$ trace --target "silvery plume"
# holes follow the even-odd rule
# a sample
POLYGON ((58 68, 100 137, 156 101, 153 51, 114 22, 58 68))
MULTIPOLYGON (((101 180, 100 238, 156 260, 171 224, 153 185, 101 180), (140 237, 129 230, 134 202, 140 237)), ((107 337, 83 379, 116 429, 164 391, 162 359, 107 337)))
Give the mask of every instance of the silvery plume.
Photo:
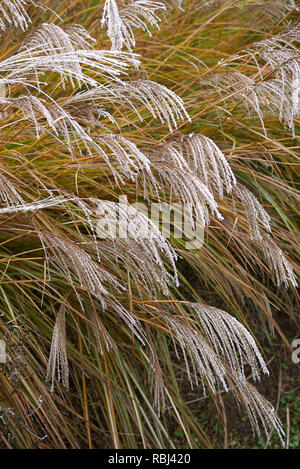
POLYGON ((52 340, 47 370, 46 380, 51 380, 51 392, 54 392, 54 384, 56 372, 57 370, 58 381, 61 381, 64 386, 68 389, 69 387, 69 371, 66 347, 66 337, 65 314, 65 307, 63 304, 58 311, 52 335, 52 340))
POLYGON ((177 201, 184 202, 189 209, 191 218, 195 211, 200 218, 202 225, 209 224, 210 214, 222 220, 222 216, 218 209, 216 197, 223 198, 224 192, 231 193, 236 184, 236 179, 224 155, 212 140, 206 136, 193 134, 188 136, 178 134, 153 148, 149 154, 150 165, 152 170, 150 175, 144 172, 139 180, 140 186, 144 191, 144 195, 147 199, 150 193, 155 194, 159 201, 167 201, 172 202, 177 201), (165 190, 170 187, 170 195, 166 196, 165 190))
POLYGON ((0 30, 6 30, 8 25, 12 25, 17 28, 21 28, 24 32, 28 26, 31 22, 31 20, 27 13, 26 9, 27 9, 30 2, 23 0, 1 0, 0 5, 0 30))
POLYGON ((206 386, 215 394, 221 385, 225 392, 231 391, 239 402, 245 407, 253 429, 260 437, 261 433, 261 425, 267 433, 275 430, 278 434, 283 445, 284 432, 281 424, 272 405, 260 395, 256 388, 250 384, 244 373, 244 363, 250 364, 254 379, 260 378, 260 370, 268 374, 266 365, 250 333, 234 318, 224 311, 197 303, 183 303, 184 305, 190 307, 203 332, 189 322, 186 317, 178 315, 162 313, 162 317, 170 332, 178 358, 177 343, 179 344, 184 360, 189 381, 192 387, 194 382, 198 384, 198 374, 204 391, 206 386))
POLYGON ((259 78, 254 79, 245 75, 240 72, 231 70, 227 72, 219 72, 208 78, 207 80, 217 91, 224 100, 229 100, 233 102, 238 106, 245 109, 250 116, 257 115, 261 123, 265 136, 267 136, 267 130, 265 126, 265 118, 274 115, 294 132, 295 125, 294 121, 296 116, 293 110, 292 99, 292 91, 293 87, 291 82, 289 82, 289 88, 285 94, 282 89, 282 81, 276 78, 268 79, 263 81, 259 78))
MULTIPOLYGON (((101 200, 94 201, 97 205, 97 214, 99 218, 96 228, 97 233, 100 238, 113 240, 116 238, 124 239, 128 242, 135 242, 143 251, 148 260, 159 268, 160 282, 166 288, 166 284, 172 282, 178 286, 178 278, 176 266, 177 255, 174 250, 155 224, 149 219, 147 215, 133 205, 128 204, 126 199, 119 203, 101 200), (164 257, 166 258, 173 272, 172 274, 167 271, 164 265, 164 257)), ((153 274, 156 271, 152 269, 153 274)))
POLYGON ((77 281, 83 293, 87 288, 94 297, 100 301, 102 309, 109 309, 115 311, 144 345, 145 337, 140 325, 133 313, 127 311, 113 294, 108 289, 108 287, 113 288, 116 294, 125 290, 125 288, 119 280, 100 266, 98 261, 93 259, 93 257, 81 247, 68 239, 53 233, 44 231, 39 231, 39 237, 45 253, 45 257, 48 273, 48 279, 51 280, 50 271, 50 264, 54 265, 61 273, 73 288, 81 308, 85 312, 84 302, 81 295, 76 287, 77 281), (49 250, 53 256, 48 255, 49 250))
POLYGON ((112 50, 120 50, 126 47, 130 52, 135 45, 134 27, 144 30, 151 36, 150 27, 159 27, 160 18, 158 17, 157 12, 166 8, 164 3, 148 0, 135 0, 123 5, 122 1, 119 8, 117 0, 106 0, 104 6, 101 22, 102 27, 106 26, 108 35, 111 41, 111 46, 112 50))

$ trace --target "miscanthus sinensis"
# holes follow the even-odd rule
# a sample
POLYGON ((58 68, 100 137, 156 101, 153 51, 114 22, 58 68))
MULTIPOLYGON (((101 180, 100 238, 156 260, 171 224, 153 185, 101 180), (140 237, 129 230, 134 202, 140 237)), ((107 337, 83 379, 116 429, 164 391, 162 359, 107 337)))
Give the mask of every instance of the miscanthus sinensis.
MULTIPOLYGON (((19 127, 33 147, 41 139, 48 139, 53 152, 60 151, 74 169, 76 188, 72 191, 39 174, 33 166, 28 170, 34 186, 23 188, 22 183, 4 163, 0 170, 1 217, 14 217, 15 228, 26 222, 42 249, 45 265, 42 301, 46 301, 45 290, 50 289, 58 274, 72 294, 93 333, 87 341, 94 339, 99 353, 115 353, 119 345, 103 316, 104 312, 117 316, 147 350, 153 382, 155 409, 159 413, 171 398, 156 349, 148 329, 157 324, 172 338, 178 358, 183 357, 189 382, 213 393, 231 390, 245 407, 255 431, 260 434, 261 426, 268 431, 275 430, 283 437, 282 427, 272 407, 247 380, 245 366, 249 366, 253 379, 259 379, 261 372, 268 373, 265 362, 250 332, 235 318, 222 310, 200 303, 179 302, 179 307, 163 302, 172 295, 175 305, 181 276, 177 269, 178 254, 172 244, 146 216, 127 203, 117 204, 114 197, 120 190, 125 196, 128 182, 136 184, 136 197, 171 204, 178 201, 187 204, 191 217, 198 212, 205 227, 214 218, 222 225, 225 216, 220 206, 225 197, 233 199, 236 214, 243 213, 249 225, 241 234, 261 252, 279 287, 297 286, 292 266, 272 236, 270 216, 258 199, 236 176, 225 154, 212 139, 199 133, 184 134, 176 130, 179 125, 191 121, 182 99, 164 85, 138 74, 142 58, 134 53, 136 28, 152 35, 154 27, 159 29, 162 16, 168 13, 169 3, 144 0, 128 1, 105 0, 99 22, 109 39, 111 47, 103 49, 82 25, 67 25, 57 18, 55 23, 32 24, 30 14, 34 8, 49 9, 30 0, 0 0, 0 27, 3 38, 6 29, 25 32, 23 42, 14 53, 0 59, 0 78, 6 92, 0 95, 1 121, 0 134, 19 127), (134 112, 142 126, 150 116, 169 130, 169 137, 150 141, 127 137, 122 132, 115 108, 134 112), (81 191, 80 171, 90 167, 98 168, 106 199, 95 197, 85 184, 81 191), (130 227, 125 241, 114 236, 116 206, 119 217, 130 227), (60 222, 56 224, 49 214, 54 208, 60 222), (148 300, 158 301, 158 306, 149 307, 148 300), (136 283, 136 295, 132 292, 131 279, 136 283), (99 221, 107 227, 102 233, 99 221), (150 312, 155 318, 147 323, 150 312)), ((265 135, 265 112, 276 114, 294 133, 298 110, 291 105, 293 83, 300 79, 299 27, 295 26, 278 35, 259 42, 235 55, 234 61, 252 60, 257 68, 252 77, 235 70, 228 60, 223 70, 207 76, 204 82, 206 87, 258 117, 265 135)), ((56 375, 67 389, 69 385, 66 320, 73 313, 62 301, 56 316, 46 376, 54 392, 56 375)), ((285 3, 276 2, 285 10, 294 8, 293 2, 285 3)), ((182 8, 181 2, 173 2, 172 7, 182 8)), ((18 159, 18 152, 12 157, 18 159)))

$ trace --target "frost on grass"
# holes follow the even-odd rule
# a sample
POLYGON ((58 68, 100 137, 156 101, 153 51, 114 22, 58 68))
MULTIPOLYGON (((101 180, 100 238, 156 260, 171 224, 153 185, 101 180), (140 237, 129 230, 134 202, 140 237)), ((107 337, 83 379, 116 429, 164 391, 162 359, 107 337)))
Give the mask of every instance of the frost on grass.
POLYGON ((55 324, 53 331, 52 340, 49 358, 48 363, 46 379, 51 381, 51 392, 54 392, 54 384, 56 372, 57 370, 58 381, 61 381, 67 390, 69 386, 69 371, 66 347, 66 337, 65 314, 65 307, 63 304, 58 311, 55 324))
POLYGON ((163 317, 172 337, 178 359, 179 357, 175 343, 175 339, 179 343, 184 359, 187 375, 192 389, 194 381, 199 386, 198 373, 200 376, 202 385, 206 382, 212 392, 216 394, 219 383, 227 392, 228 388, 226 381, 226 370, 223 363, 197 330, 192 327, 188 322, 183 319, 175 317, 166 313, 163 317))
POLYGON ((155 197, 159 200, 160 206, 164 202, 168 204, 175 203, 183 203, 192 222, 195 212, 203 227, 209 223, 211 213, 221 220, 222 216, 218 210, 218 204, 213 195, 201 180, 189 169, 180 169, 167 155, 171 153, 173 156, 175 152, 164 152, 164 157, 158 149, 156 160, 154 151, 152 154, 153 158, 151 162, 152 173, 149 175, 144 172, 139 179, 140 186, 143 190, 144 197, 150 200, 150 195, 155 197))
POLYGON ((62 27, 51 23, 44 23, 36 29, 30 34, 26 36, 22 49, 30 51, 32 49, 36 51, 40 50, 46 54, 53 55, 64 52, 76 55, 76 49, 90 49, 96 41, 95 39, 91 37, 87 30, 81 25, 66 26, 62 27))
POLYGON ((268 234, 265 234, 262 240, 252 240, 252 241, 263 255, 264 259, 271 270, 275 273, 275 277, 274 281, 278 287, 283 284, 287 289, 290 283, 292 286, 297 287, 298 285, 296 277, 292 266, 284 254, 282 250, 272 239, 268 234))
POLYGON ((253 2, 243 2, 237 5, 243 12, 243 14, 246 13, 247 18, 252 27, 253 21, 257 21, 257 17, 261 19, 260 28, 269 25, 270 21, 275 23, 282 19, 290 12, 297 9, 295 2, 292 0, 263 0, 259 1, 257 0, 253 2))
POLYGON ((269 104, 272 109, 277 108, 280 116, 280 120, 284 120, 294 134, 295 126, 295 119, 299 118, 299 108, 298 99, 294 100, 295 85, 299 90, 300 76, 300 56, 299 49, 296 43, 299 42, 300 36, 299 27, 296 25, 295 27, 288 29, 279 35, 257 42, 249 49, 246 52, 250 54, 258 68, 261 83, 257 85, 256 90, 262 102, 261 106, 269 104), (273 76, 269 80, 270 70, 273 76))
POLYGON ((0 0, 0 30, 6 30, 8 25, 12 25, 15 27, 20 28, 24 31, 26 30, 31 22, 31 20, 26 11, 28 7, 29 2, 24 0, 0 0))
MULTIPOLYGON (((145 198, 156 196, 160 200, 185 202, 191 213, 200 212, 203 224, 208 224, 211 215, 223 220, 216 199, 232 193, 240 199, 249 222, 251 238, 263 251, 268 263, 275 271, 277 282, 296 285, 294 273, 283 253, 263 231, 270 231, 270 217, 249 190, 239 185, 223 153, 210 138, 200 135, 174 135, 149 149, 141 149, 138 145, 102 126, 95 131, 98 120, 107 119, 117 127, 115 119, 104 107, 116 108, 121 104, 133 110, 141 121, 150 115, 173 131, 179 120, 189 119, 182 100, 164 86, 148 80, 123 81, 130 69, 139 65, 138 57, 121 49, 131 50, 135 46, 134 29, 139 28, 151 35, 151 28, 159 26, 158 12, 165 9, 165 3, 139 0, 120 5, 114 0, 106 0, 101 25, 107 27, 112 46, 111 52, 94 49, 95 42, 84 28, 78 25, 67 27, 44 23, 27 37, 18 53, 0 62, 0 77, 9 92, 0 101, 7 111, 18 113, 32 124, 27 132, 32 134, 34 129, 37 139, 46 131, 64 144, 72 158, 96 156, 112 173, 116 184, 130 180, 142 184, 145 198), (55 92, 47 93, 46 72, 55 72, 57 76, 56 88, 61 94, 58 102, 54 101, 55 92), (18 95, 13 94, 17 85, 18 95)), ((148 217, 132 206, 94 199, 82 199, 65 195, 25 203, 10 181, 0 174, 0 196, 7 206, 0 208, 0 214, 25 213, 65 204, 64 209, 68 215, 72 213, 74 220, 78 214, 65 208, 72 203, 83 212, 85 221, 92 235, 92 243, 80 244, 56 232, 38 232, 44 249, 48 275, 61 276, 73 289, 83 312, 94 326, 93 331, 99 351, 111 350, 116 345, 95 311, 90 311, 85 302, 86 297, 91 295, 98 309, 116 313, 143 344, 148 343, 142 327, 133 311, 128 311, 120 302, 120 296, 134 284, 141 297, 160 299, 160 294, 169 295, 169 285, 178 285, 175 251, 148 217), (96 203, 98 210, 97 234, 105 240, 96 239, 89 203, 96 203), (116 240, 116 228, 123 230, 116 240)), ((160 318, 167 326, 173 339, 179 343, 191 384, 198 380, 216 394, 221 386, 225 391, 233 382, 236 394, 246 407, 255 430, 259 433, 260 419, 264 426, 281 430, 273 408, 246 382, 244 364, 249 364, 254 378, 258 378, 260 370, 267 371, 262 357, 250 333, 234 318, 218 309, 198 304, 188 304, 194 317, 179 317, 163 312, 160 318)), ((231 73, 224 86, 230 97, 259 116, 263 127, 265 110, 279 113, 280 118, 293 128, 296 111, 289 107, 291 97, 290 84, 300 76, 298 52, 291 42, 299 40, 298 28, 284 32, 280 39, 270 39, 255 46, 251 53, 261 73, 261 82, 238 73, 231 73), (273 73, 272 79, 264 79, 259 61, 267 62, 273 73)), ((63 305, 57 315, 54 329, 47 373, 53 391, 56 369, 60 381, 68 387, 68 369, 65 330, 65 309, 63 305)), ((25 30, 30 21, 26 13, 27 2, 22 0, 2 0, 0 4, 0 30, 11 24, 25 30)), ((150 346, 154 379, 155 408, 164 404, 164 378, 158 357, 150 346)), ((182 2, 174 0, 173 4, 180 8, 182 2)))
MULTIPOLYGON (((98 205, 97 213, 100 218, 96 228, 98 236, 103 239, 113 239, 117 237, 136 243, 142 249, 144 257, 159 268, 159 282, 163 287, 168 283, 173 282, 178 286, 178 279, 176 265, 177 256, 174 250, 155 224, 142 212, 138 210, 132 205, 125 203, 118 203, 103 201, 98 199, 94 201, 98 205), (165 267, 163 257, 166 257, 173 271, 173 275, 168 272, 165 267)), ((155 266, 151 270, 154 276, 157 271, 155 266)))
POLYGON ((7 96, 0 97, 0 104, 5 107, 6 113, 21 111, 24 117, 32 122, 38 139, 43 132, 49 132, 66 146, 72 156, 86 152, 92 157, 96 154, 101 155, 115 178, 124 183, 123 176, 135 179, 138 173, 144 170, 149 171, 149 164, 146 157, 136 145, 120 135, 98 132, 96 136, 87 130, 86 125, 97 124, 98 118, 104 118, 117 125, 110 113, 103 108, 103 104, 110 106, 112 100, 128 105, 141 117, 136 105, 144 105, 155 118, 168 125, 170 130, 176 128, 177 120, 188 118, 182 100, 165 87, 150 81, 141 80, 130 82, 123 82, 118 76, 126 73, 126 69, 131 65, 137 65, 136 58, 130 54, 91 50, 75 49, 71 41, 64 40, 71 35, 59 28, 60 34, 50 28, 51 35, 48 39, 50 25, 43 25, 40 31, 36 31, 28 41, 28 45, 13 57, 0 62, 0 74, 3 74, 3 81, 9 90, 14 82, 22 85, 27 93, 16 97, 11 97, 9 92, 7 96), (43 91, 42 73, 48 70, 60 73, 62 87, 68 78, 75 87, 75 81, 88 87, 88 91, 76 93, 58 103, 43 91), (86 73, 89 69, 94 71, 96 76, 86 73), (39 37, 40 33, 47 38, 43 41, 39 37), (51 60, 46 56, 51 52, 51 60), (103 81, 100 87, 98 79, 103 81), (51 47, 46 44, 50 41, 51 47))
POLYGON ((197 134, 192 134, 187 136, 181 134, 174 136, 157 148, 160 153, 165 153, 165 159, 167 159, 177 166, 179 170, 186 170, 190 171, 197 176, 202 183, 203 183, 210 193, 215 193, 221 198, 223 198, 225 190, 229 195, 236 184, 236 179, 224 155, 215 143, 209 138, 203 135, 197 134))
POLYGON ((116 277, 100 267, 99 263, 94 260, 84 249, 68 239, 64 238, 53 233, 43 231, 38 233, 45 253, 45 257, 48 268, 48 273, 50 274, 49 267, 50 263, 56 266, 62 275, 72 287, 80 304, 83 311, 85 312, 84 303, 82 297, 87 288, 91 294, 100 301, 102 309, 109 309, 116 312, 132 331, 139 340, 144 344, 144 334, 138 321, 131 312, 127 311, 108 289, 114 289, 116 293, 124 292, 125 288, 116 277), (82 294, 79 293, 79 289, 74 280, 79 283, 82 294), (47 250, 52 251, 52 256, 48 255, 47 250))
POLYGON ((148 109, 155 119, 159 119, 163 124, 167 123, 170 131, 177 128, 177 121, 179 120, 190 119, 185 109, 182 99, 166 87, 150 80, 131 80, 133 81, 123 83, 122 85, 116 84, 111 86, 110 90, 112 97, 119 100, 123 105, 128 104, 137 114, 142 122, 143 119, 136 105, 143 105, 148 109))
POLYGON ((101 22, 102 27, 106 26, 108 35, 110 39, 112 50, 120 50, 126 47, 130 52, 135 45, 134 29, 137 28, 141 29, 146 32, 151 36, 151 32, 149 28, 154 27, 158 28, 159 26, 160 19, 157 14, 157 12, 166 8, 164 3, 148 0, 140 0, 132 1, 124 5, 119 8, 117 0, 106 0, 103 11, 101 22))
POLYGON ((79 103, 97 102, 108 105, 112 102, 119 106, 128 107, 136 113, 141 121, 145 119, 144 112, 145 107, 149 111, 154 118, 160 120, 162 124, 167 124, 170 131, 176 129, 178 120, 190 119, 185 109, 182 99, 166 87, 150 80, 128 80, 120 82, 108 84, 105 86, 99 86, 87 91, 80 92, 67 99, 66 103, 75 105, 79 103))
POLYGON ((236 179, 224 155, 211 139, 202 135, 175 135, 149 152, 152 174, 143 174, 139 181, 144 191, 145 198, 149 198, 149 194, 154 194, 161 201, 165 200, 184 202, 189 210, 192 219, 195 210, 203 226, 208 224, 211 214, 222 220, 222 216, 218 210, 218 205, 214 195, 223 198, 225 190, 229 194, 236 185, 236 179), (168 193, 164 192, 168 187, 171 189, 168 193))
POLYGON ((266 115, 273 115, 278 116, 280 121, 286 124, 294 132, 294 124, 295 114, 293 110, 293 105, 291 101, 292 83, 289 81, 289 87, 286 91, 282 89, 282 82, 276 78, 263 81, 257 81, 239 72, 230 70, 228 73, 217 73, 207 80, 211 85, 215 87, 224 100, 230 100, 240 107, 246 109, 249 115, 257 115, 261 123, 265 135, 267 136, 267 132, 264 121, 266 115))
POLYGON ((104 352, 103 347, 104 344, 107 351, 109 352, 116 347, 116 345, 108 331, 101 321, 97 312, 92 309, 88 311, 89 317, 94 326, 92 328, 92 332, 96 342, 97 347, 101 354, 105 353, 104 352))
POLYGON ((270 217, 258 200, 255 197, 247 188, 240 184, 239 183, 235 189, 237 195, 244 207, 245 213, 249 223, 250 229, 250 241, 263 256, 266 263, 275 275, 274 282, 278 287, 283 284, 287 289, 289 285, 296 287, 298 286, 296 276, 292 266, 284 254, 282 250, 271 237, 269 233, 271 232, 270 217))
POLYGON ((205 305, 197 303, 186 303, 192 309, 211 345, 217 354, 224 357, 231 368, 235 373, 242 380, 246 379, 244 367, 244 363, 250 364, 252 375, 254 380, 259 378, 261 370, 268 375, 266 365, 259 351, 253 338, 243 325, 232 316, 224 311, 205 305))
POLYGON ((155 347, 151 347, 151 357, 152 355, 151 366, 152 371, 151 380, 151 391, 154 396, 154 406, 159 418, 161 411, 164 412, 166 405, 166 390, 165 377, 162 369, 160 365, 158 355, 155 350, 155 347))
POLYGON ((247 381, 241 381, 233 374, 231 374, 231 378, 233 385, 231 389, 235 396, 238 402, 242 404, 246 410, 253 430, 260 439, 261 435, 261 428, 263 428, 268 436, 275 431, 278 435, 283 447, 285 434, 281 423, 273 406, 258 392, 256 388, 247 381))
POLYGON ((256 58, 261 58, 274 70, 276 78, 286 80, 291 74, 293 78, 299 78, 299 51, 297 47, 293 42, 297 39, 299 42, 299 31, 297 27, 294 28, 286 31, 277 36, 273 36, 260 42, 256 42, 248 51, 256 58))
POLYGON ((67 52, 63 49, 52 49, 51 60, 49 60, 48 48, 41 50, 37 44, 36 47, 22 47, 18 53, 5 59, 0 62, 0 75, 6 74, 2 78, 6 83, 19 81, 33 88, 33 85, 39 89, 39 85, 43 85, 42 76, 47 71, 57 72, 60 76, 62 86, 68 78, 73 85, 93 87, 99 86, 99 79, 109 84, 116 82, 120 83, 120 76, 125 75, 130 67, 138 67, 139 61, 136 55, 124 52, 116 51, 110 51, 91 49, 75 49, 71 52, 67 52))
POLYGON ((138 173, 143 170, 147 172, 151 171, 148 159, 138 148, 133 142, 119 135, 107 134, 94 138, 98 146, 98 151, 103 157, 104 161, 106 161, 116 178, 119 178, 123 183, 124 181, 121 175, 122 173, 125 178, 130 178, 131 180, 135 180, 138 173))
POLYGON ((260 367, 267 374, 266 366, 250 333, 234 318, 224 312, 205 305, 186 303, 194 310, 195 316, 198 320, 207 337, 209 345, 198 330, 189 323, 186 318, 176 317, 170 314, 163 314, 163 318, 170 332, 179 359, 176 343, 179 343, 183 356, 187 373, 191 386, 194 382, 198 383, 197 373, 200 375, 202 385, 205 393, 205 386, 208 386, 211 392, 216 393, 221 385, 224 391, 232 391, 239 402, 245 407, 254 432, 261 436, 261 425, 268 434, 276 430, 283 444, 284 431, 272 405, 260 395, 256 389, 247 380, 244 373, 244 360, 250 364, 254 378, 259 378, 260 367), (226 363, 221 358, 226 359, 226 363))
POLYGON ((266 211, 254 195, 245 186, 241 184, 237 184, 235 191, 243 206, 249 223, 251 237, 258 238, 256 239, 262 240, 263 236, 261 232, 261 226, 268 232, 272 231, 271 230, 270 221, 270 217, 266 211))
POLYGON ((188 137, 181 137, 181 143, 179 140, 179 150, 182 145, 182 150, 190 167, 201 179, 211 192, 216 192, 220 198, 223 198, 224 190, 229 194, 232 190, 236 183, 235 177, 224 155, 215 143, 209 138, 203 135, 192 134, 188 137))
MULTIPOLYGON (((0 197, 4 203, 5 203, 9 206, 16 206, 24 203, 22 196, 19 193, 13 184, 10 179, 9 179, 2 173, 0 173, 0 197)), ((1 212, 1 207, 0 209, 0 214, 1 212)))
POLYGON ((165 268, 165 267, 154 261, 152 257, 145 256, 144 249, 132 240, 128 239, 115 239, 98 242, 99 250, 114 262, 126 269, 133 280, 136 287, 142 299, 145 292, 152 298, 159 298, 161 293, 166 296, 170 295, 169 287, 173 284, 173 278, 165 268))
POLYGON ((101 268, 84 249, 67 239, 47 232, 41 232, 40 237, 43 244, 50 248, 54 256, 50 258, 47 254, 46 259, 56 265, 69 283, 74 287, 73 274, 83 290, 88 287, 92 294, 101 301, 102 308, 106 308, 105 297, 109 297, 109 292, 103 283, 106 283, 120 291, 122 288, 117 279, 101 268))
POLYGON ((50 133, 68 149, 70 154, 74 159, 76 153, 82 154, 84 150, 88 153, 91 158, 96 154, 102 157, 106 166, 113 175, 115 179, 123 183, 125 182, 124 178, 129 178, 135 180, 138 173, 143 170, 148 171, 150 170, 148 159, 138 148, 134 143, 119 135, 107 134, 100 134, 93 137, 87 131, 70 113, 55 102, 48 103, 43 99, 30 95, 14 98, 0 98, 0 102, 13 109, 20 109, 24 117, 32 122, 35 128, 37 139, 42 134, 46 132, 50 133))
MULTIPOLYGON (((51 207, 55 207, 68 201, 73 200, 73 198, 68 196, 56 196, 58 197, 51 196, 47 198, 29 203, 25 203, 22 198, 18 195, 19 199, 14 193, 9 194, 6 187, 6 195, 9 197, 15 197, 10 199, 10 203, 5 207, 0 207, 0 214, 21 213, 31 212, 51 207)), ((1 182, 2 175, 0 179, 1 182)), ((0 192, 1 195, 1 189, 0 192)), ((5 196, 5 194, 2 195, 5 196)))
POLYGON ((74 141, 80 139, 85 146, 87 150, 95 145, 92 139, 85 130, 69 113, 56 103, 52 101, 48 102, 43 98, 42 99, 30 94, 14 98, 0 98, 0 102, 13 110, 14 109, 19 109, 25 118, 31 121, 34 126, 37 138, 39 138, 42 133, 48 130, 56 137, 64 142, 68 148, 71 154, 74 154, 74 141))
POLYGON ((92 48, 92 45, 95 41, 84 28, 78 25, 63 28, 53 24, 42 23, 42 25, 29 35, 27 36, 21 49, 24 53, 28 52, 29 57, 32 53, 33 59, 36 54, 40 53, 55 59, 56 56, 60 54, 65 54, 66 66, 67 69, 72 70, 72 75, 66 71, 66 74, 61 74, 62 78, 62 84, 64 85, 66 80, 70 77, 74 87, 74 77, 78 77, 82 74, 82 70, 79 55, 75 52, 78 50, 88 50, 92 48))

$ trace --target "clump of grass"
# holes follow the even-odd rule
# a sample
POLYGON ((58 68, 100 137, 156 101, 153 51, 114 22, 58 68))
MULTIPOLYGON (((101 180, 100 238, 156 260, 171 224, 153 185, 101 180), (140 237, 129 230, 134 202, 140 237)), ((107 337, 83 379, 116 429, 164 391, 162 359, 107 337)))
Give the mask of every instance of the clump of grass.
POLYGON ((129 2, 111 0, 82 3, 45 1, 42 6, 26 0, 3 0, 0 4, 0 76, 1 82, 0 167, 1 227, 0 325, 7 345, 8 359, 3 368, 0 396, 3 447, 77 448, 90 447, 155 448, 174 447, 172 422, 181 427, 187 447, 212 447, 201 420, 194 416, 181 389, 183 380, 200 393, 208 393, 217 404, 221 391, 232 392, 245 409, 256 435, 276 431, 284 444, 284 430, 272 406, 249 381, 269 372, 255 336, 251 335, 251 323, 260 319, 263 328, 289 345, 273 314, 281 309, 293 321, 297 320, 296 306, 299 195, 295 181, 297 177, 299 108, 295 104, 295 86, 300 74, 299 32, 295 2, 226 1, 173 3, 138 0, 129 2), (169 206, 181 202, 187 206, 192 225, 199 216, 205 229, 205 243, 201 249, 188 250, 184 240, 172 235, 169 241, 150 219, 131 204, 137 201, 169 206), (126 237, 115 238, 116 221, 129 227, 126 237), (14 358, 13 351, 16 346, 22 350, 22 360, 14 358))

